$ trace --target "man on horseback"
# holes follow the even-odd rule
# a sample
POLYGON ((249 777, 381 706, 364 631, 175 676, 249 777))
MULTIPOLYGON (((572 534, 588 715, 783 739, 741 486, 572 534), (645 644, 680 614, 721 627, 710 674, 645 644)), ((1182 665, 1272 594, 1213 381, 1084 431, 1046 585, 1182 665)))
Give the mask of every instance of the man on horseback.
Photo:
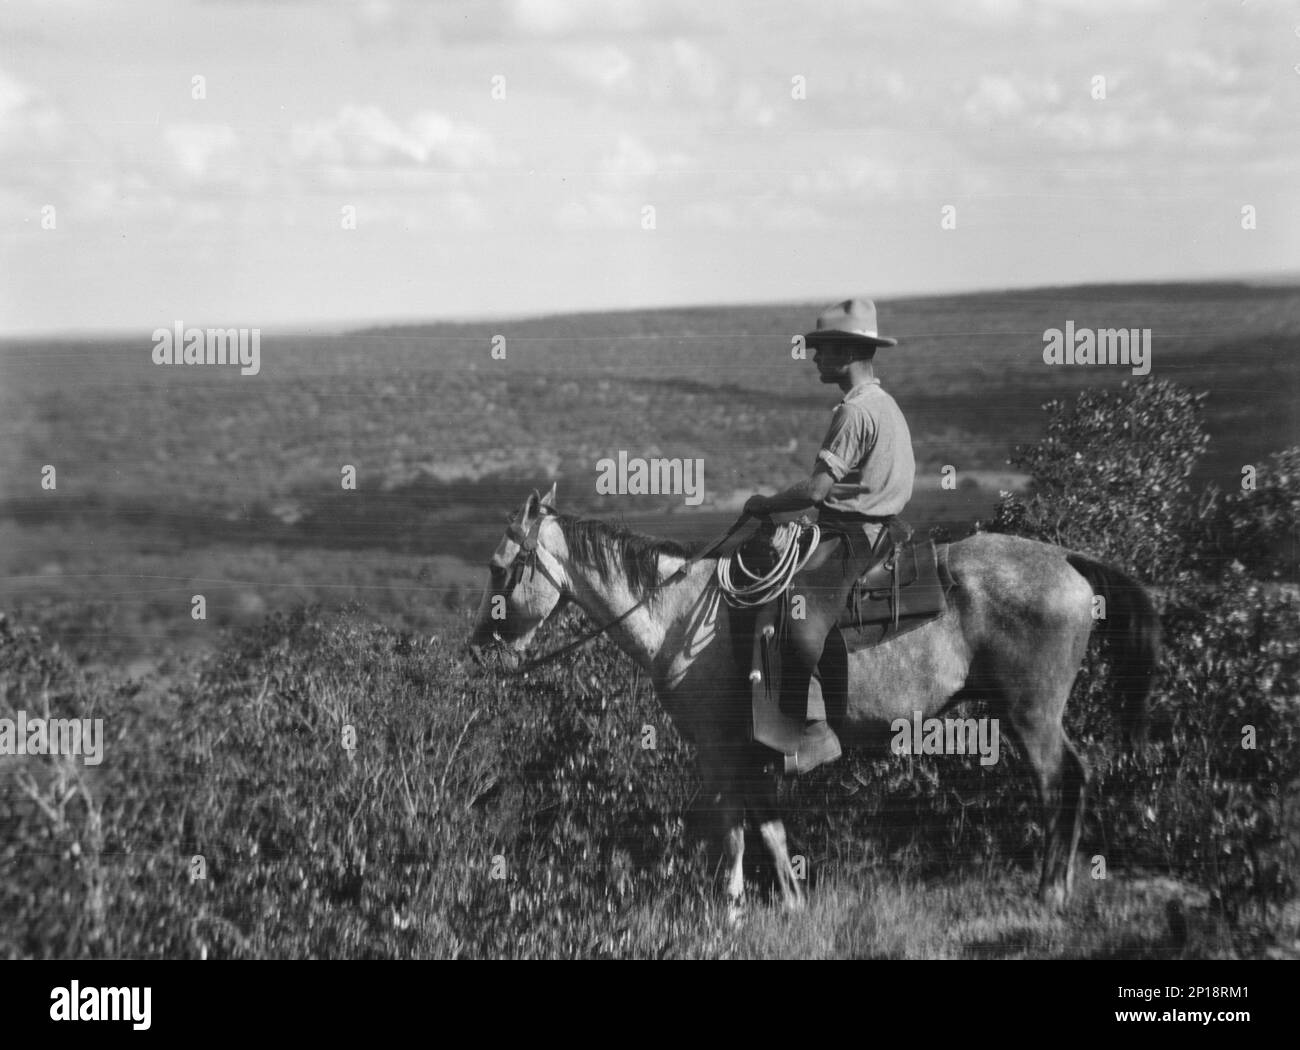
MULTIPOLYGON (((824 529, 845 533, 845 550, 852 548, 858 535, 865 537, 866 551, 874 553, 889 522, 900 513, 912 495, 915 464, 909 428, 899 407, 873 373, 876 349, 897 345, 897 340, 878 335, 875 304, 866 298, 835 303, 818 316, 815 330, 805 335, 822 383, 836 383, 845 395, 836 407, 810 477, 771 497, 755 495, 743 507, 747 514, 762 516, 818 508, 818 524, 824 529)), ((804 670, 818 688, 810 688, 806 720, 799 743, 797 769, 802 772, 840 756, 839 740, 827 723, 817 666, 829 629, 820 623, 808 626, 821 637, 810 640, 815 653, 804 670)), ((802 574, 811 576, 815 566, 809 565, 802 574)), ((845 594, 853 580, 845 580, 845 594)))

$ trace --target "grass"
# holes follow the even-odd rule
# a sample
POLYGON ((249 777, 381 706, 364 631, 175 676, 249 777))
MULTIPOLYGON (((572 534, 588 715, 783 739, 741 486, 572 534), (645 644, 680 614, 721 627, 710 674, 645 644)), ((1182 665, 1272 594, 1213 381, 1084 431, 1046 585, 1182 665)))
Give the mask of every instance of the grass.
POLYGON ((752 958, 942 959, 1237 958, 1243 936, 1184 901, 1205 901, 1195 887, 1167 879, 1151 882, 1126 875, 1103 883, 1082 882, 1066 911, 1059 913, 1036 902, 1032 874, 1001 872, 988 879, 953 878, 922 880, 900 874, 872 873, 853 880, 841 875, 817 887, 805 912, 791 914, 770 905, 751 910, 739 930, 696 945, 701 957, 752 958), (1168 916, 1171 901, 1192 914, 1191 932, 1170 924, 1168 916))

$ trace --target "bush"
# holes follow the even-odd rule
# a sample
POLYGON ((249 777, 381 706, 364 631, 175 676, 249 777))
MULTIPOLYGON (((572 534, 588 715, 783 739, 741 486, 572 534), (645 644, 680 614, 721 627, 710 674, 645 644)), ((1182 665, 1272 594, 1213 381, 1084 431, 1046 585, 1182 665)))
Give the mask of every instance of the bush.
POLYGON ((1199 414, 1204 395, 1195 395, 1165 380, 1135 385, 1125 381, 1118 390, 1086 391, 1071 404, 1053 400, 1044 407, 1049 416, 1044 438, 1034 445, 1018 448, 1009 462, 1033 477, 1031 493, 1026 497, 1004 493, 988 531, 1011 533, 1085 552, 1145 579, 1170 583, 1188 572, 1194 532, 1187 526, 1197 517, 1198 505, 1190 478, 1210 441, 1199 414))
POLYGON ((690 755, 644 687, 631 693, 627 662, 606 643, 525 680, 468 676, 445 645, 383 629, 322 620, 314 610, 299 610, 237 640, 158 704, 124 685, 100 705, 103 682, 90 683, 31 631, 8 631, 0 648, 0 684, 6 704, 30 708, 45 689, 57 714, 109 713, 110 740, 101 774, 54 762, 39 783, 40 804, 10 789, 0 805, 5 842, 0 956, 241 957, 587 956, 645 951, 627 926, 636 910, 673 893, 682 923, 708 886, 702 855, 684 831, 692 794, 690 755), (655 729, 655 750, 641 748, 646 725, 655 729))
POLYGON ((1257 471, 1252 464, 1243 469, 1242 487, 1226 495, 1213 488, 1207 494, 1199 554, 1203 572, 1213 575, 1235 562, 1249 575, 1257 579, 1296 581, 1300 533, 1300 445, 1272 455, 1267 465, 1257 471))
MULTIPOLYGON (((105 935, 107 907, 103 853, 105 847, 100 806, 92 786, 94 769, 73 756, 0 756, 0 902, 0 957, 74 955, 105 935)), ((0 613, 0 718, 15 719, 21 709, 31 718, 103 717, 105 712, 83 678, 55 647, 48 646, 37 630, 16 627, 0 613)))

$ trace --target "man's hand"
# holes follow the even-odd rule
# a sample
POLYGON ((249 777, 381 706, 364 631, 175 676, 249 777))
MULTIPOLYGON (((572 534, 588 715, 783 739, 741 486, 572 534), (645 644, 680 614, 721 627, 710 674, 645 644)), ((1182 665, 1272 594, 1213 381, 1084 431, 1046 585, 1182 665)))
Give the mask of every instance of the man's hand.
POLYGON ((745 504, 743 508, 743 513, 747 515, 758 517, 766 516, 771 513, 769 508, 771 501, 768 497, 757 494, 750 497, 745 504))

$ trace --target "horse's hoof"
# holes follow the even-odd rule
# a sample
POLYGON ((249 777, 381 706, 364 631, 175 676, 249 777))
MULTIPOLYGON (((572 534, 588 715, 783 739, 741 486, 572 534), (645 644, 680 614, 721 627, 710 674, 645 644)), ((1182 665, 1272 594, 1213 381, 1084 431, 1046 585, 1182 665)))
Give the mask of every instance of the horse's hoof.
POLYGON ((739 929, 743 924, 746 912, 744 903, 733 902, 728 905, 727 914, 727 923, 733 929, 739 929))

